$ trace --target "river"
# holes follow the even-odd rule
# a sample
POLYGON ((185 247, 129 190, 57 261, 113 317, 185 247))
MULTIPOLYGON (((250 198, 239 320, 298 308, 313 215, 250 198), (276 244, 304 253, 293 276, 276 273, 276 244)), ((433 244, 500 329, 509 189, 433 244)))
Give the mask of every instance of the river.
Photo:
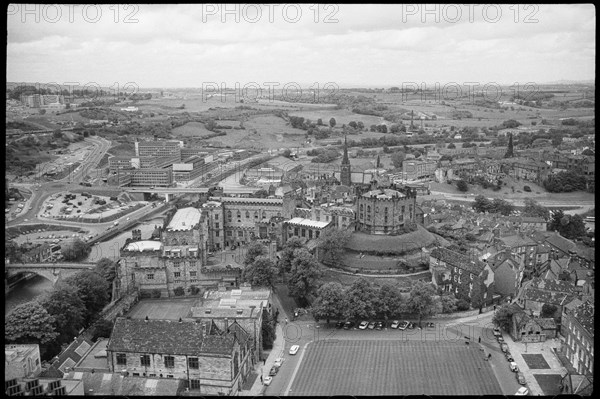
MULTIPOLYGON (((141 229, 142 239, 149 239, 153 231, 155 226, 163 226, 163 218, 158 217, 142 223, 132 228, 105 242, 100 243, 92 247, 92 250, 86 261, 95 262, 104 257, 110 258, 116 260, 119 255, 119 249, 123 247, 127 238, 131 237, 131 231, 134 229, 141 229)), ((42 293, 52 290, 53 286, 52 282, 43 277, 37 275, 30 279, 22 281, 15 286, 5 297, 5 314, 18 305, 34 299, 42 293)))

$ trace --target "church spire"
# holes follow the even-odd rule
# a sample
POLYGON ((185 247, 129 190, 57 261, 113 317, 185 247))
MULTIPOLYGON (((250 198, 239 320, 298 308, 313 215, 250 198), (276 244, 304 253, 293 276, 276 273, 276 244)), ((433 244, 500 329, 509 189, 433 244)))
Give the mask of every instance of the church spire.
POLYGON ((347 138, 345 135, 344 140, 344 148, 343 157, 340 168, 340 181, 342 185, 350 187, 351 185, 351 167, 348 155, 347 144, 347 138))

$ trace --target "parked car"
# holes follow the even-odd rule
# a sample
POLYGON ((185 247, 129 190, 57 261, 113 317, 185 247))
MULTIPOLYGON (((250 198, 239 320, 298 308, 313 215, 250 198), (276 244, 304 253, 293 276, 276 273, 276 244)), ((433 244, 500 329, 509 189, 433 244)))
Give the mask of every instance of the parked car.
POLYGON ((529 394, 529 391, 527 387, 520 387, 516 393, 514 394, 517 396, 525 396, 529 394))
POLYGON ((335 326, 336 326, 337 329, 340 329, 344 327, 344 322, 340 321, 338 321, 335 326))
POLYGON ((501 330, 497 327, 493 329, 493 335, 496 336, 502 336, 501 330))
POLYGON ((279 369, 279 367, 278 367, 274 365, 275 366, 272 366, 269 372, 269 376, 275 376, 277 373, 279 369))
POLYGON ((510 370, 514 372, 519 372, 518 366, 517 366, 516 362, 513 361, 509 363, 510 370))
POLYGON ((367 328, 369 323, 367 322, 369 321, 362 321, 359 326, 358 328, 362 330, 366 329, 367 328))
POLYGON ((503 342, 504 344, 504 340, 502 336, 497 336, 497 341, 502 344, 503 342))
POLYGON ((511 352, 507 352, 505 353, 506 359, 510 362, 514 362, 514 359, 510 353, 511 352))
POLYGON ((390 328, 395 329, 397 329, 399 327, 400 323, 400 321, 398 320, 393 320, 390 326, 390 328))
POLYGON ((505 353, 509 351, 509 348, 507 344, 503 343, 501 345, 501 351, 505 353))
POLYGON ((346 330, 348 330, 352 328, 353 326, 354 328, 354 323, 352 321, 348 321, 344 323, 344 327, 342 327, 346 330))
POLYGON ((370 322, 368 325, 368 329, 373 330, 375 327, 375 322, 370 322))
POLYGON ((382 322, 376 322, 375 325, 375 329, 380 330, 382 330, 384 326, 384 323, 382 322))
POLYGON ((435 326, 433 322, 427 322, 426 324, 426 328, 434 328, 435 326))
POLYGON ((524 376, 522 372, 517 372, 517 380, 519 384, 524 385, 526 384, 526 381, 524 376))
POLYGON ((414 329, 415 327, 414 323, 410 322, 409 323, 407 327, 409 329, 414 329))
POLYGON ((274 366, 278 367, 282 367, 281 366, 284 360, 283 358, 277 358, 274 363, 274 366))
POLYGON ((298 352, 299 348, 299 345, 294 345, 290 348, 289 353, 290 355, 294 355, 298 352))
POLYGON ((405 330, 408 326, 410 323, 406 321, 402 321, 399 326, 398 328, 401 330, 405 330))
POLYGON ((270 385, 272 381, 272 377, 270 376, 268 376, 263 379, 263 381, 264 385, 268 386, 270 385))

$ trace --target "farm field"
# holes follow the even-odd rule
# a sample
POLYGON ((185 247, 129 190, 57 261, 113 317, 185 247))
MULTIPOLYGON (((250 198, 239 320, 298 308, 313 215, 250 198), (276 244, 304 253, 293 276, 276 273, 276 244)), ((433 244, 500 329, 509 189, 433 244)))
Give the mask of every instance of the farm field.
POLYGON ((328 110, 305 110, 293 112, 290 112, 289 115, 303 117, 316 123, 317 119, 321 118, 324 124, 328 125, 331 118, 335 118, 336 122, 336 126, 342 126, 342 124, 347 124, 352 121, 359 122, 357 121, 362 121, 365 126, 368 127, 373 124, 377 125, 383 123, 390 124, 381 117, 369 115, 356 114, 346 109, 336 110, 338 109, 330 109, 328 110))
POLYGON ((289 394, 294 396, 341 395, 477 395, 503 394, 495 377, 489 362, 484 361, 480 351, 470 348, 462 343, 443 342, 397 341, 345 341, 325 340, 309 344, 290 389, 289 394))
POLYGON ((172 130, 171 135, 178 137, 201 137, 214 134, 214 132, 207 130, 203 124, 199 122, 189 122, 182 126, 177 127, 172 130))
POLYGON ((127 315, 134 319, 144 319, 147 315, 149 319, 176 320, 187 317, 191 308, 197 302, 197 298, 182 298, 173 300, 149 299, 141 300, 132 308, 127 315))

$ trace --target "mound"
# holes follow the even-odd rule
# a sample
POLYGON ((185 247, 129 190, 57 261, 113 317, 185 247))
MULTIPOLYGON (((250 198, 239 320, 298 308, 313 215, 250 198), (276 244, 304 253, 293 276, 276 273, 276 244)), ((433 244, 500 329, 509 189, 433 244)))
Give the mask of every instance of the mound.
POLYGON ((423 247, 428 247, 436 244, 436 237, 438 245, 445 246, 446 242, 440 237, 429 232, 420 225, 416 231, 401 235, 394 236, 384 235, 372 235, 359 232, 354 232, 351 236, 346 245, 346 249, 359 252, 387 254, 402 254, 416 250, 418 250, 423 247))

